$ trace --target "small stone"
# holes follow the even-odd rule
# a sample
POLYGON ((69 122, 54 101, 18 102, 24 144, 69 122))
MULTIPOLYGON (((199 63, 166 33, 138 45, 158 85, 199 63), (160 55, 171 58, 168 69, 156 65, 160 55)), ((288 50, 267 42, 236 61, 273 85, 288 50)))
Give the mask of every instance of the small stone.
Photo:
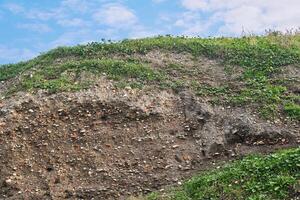
POLYGON ((8 179, 6 180, 5 181, 6 184, 11 184, 12 182, 12 180, 10 179, 8 179))
POLYGON ((97 171, 95 172, 105 172, 106 170, 101 168, 99 168, 95 170, 97 171))
POLYGON ((178 162, 182 162, 182 158, 180 156, 176 154, 175 156, 175 160, 178 162))
POLYGON ((263 141, 259 141, 255 143, 258 145, 264 145, 266 143, 263 141))
POLYGON ((85 133, 86 131, 87 130, 84 129, 80 130, 80 133, 85 133))

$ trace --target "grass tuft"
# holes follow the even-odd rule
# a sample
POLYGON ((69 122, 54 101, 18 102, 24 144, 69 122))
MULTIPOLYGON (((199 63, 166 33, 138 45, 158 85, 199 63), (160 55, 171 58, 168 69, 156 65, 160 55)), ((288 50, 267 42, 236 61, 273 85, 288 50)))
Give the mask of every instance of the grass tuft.
POLYGON ((163 79, 163 75, 156 72, 147 66, 143 64, 134 62, 127 62, 119 60, 107 59, 103 59, 99 60, 91 59, 92 60, 87 60, 68 62, 58 66, 46 66, 39 68, 31 73, 22 76, 20 83, 15 86, 11 92, 22 91, 20 90, 34 91, 38 89, 44 89, 50 92, 70 91, 74 91, 86 88, 90 85, 92 80, 81 80, 80 74, 83 72, 88 72, 91 74, 97 75, 101 74, 107 75, 111 79, 120 81, 124 79, 135 79, 137 85, 142 84, 145 82, 151 82, 158 81, 163 79))
MULTIPOLYGON (((290 199, 295 196, 297 192, 295 188, 299 187, 300 173, 300 148, 295 149, 285 150, 266 156, 253 155, 227 165, 222 168, 206 172, 198 175, 183 184, 183 186, 172 191, 168 195, 164 194, 165 198, 163 199, 182 200, 203 200, 208 199, 212 200, 225 199, 269 200, 290 199)), ((156 194, 154 199, 162 199, 160 196, 156 194)))

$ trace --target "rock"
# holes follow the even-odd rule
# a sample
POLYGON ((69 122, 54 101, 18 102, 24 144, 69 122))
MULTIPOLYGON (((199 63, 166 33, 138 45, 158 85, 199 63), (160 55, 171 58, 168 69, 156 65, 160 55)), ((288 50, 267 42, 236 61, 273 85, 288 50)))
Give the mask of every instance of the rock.
POLYGON ((225 152, 225 148, 223 144, 219 144, 215 142, 216 143, 211 144, 208 151, 209 153, 209 155, 213 156, 217 156, 223 154, 225 152))
POLYGON ((262 129, 262 130, 255 134, 251 135, 249 139, 250 143, 256 144, 258 145, 269 144, 269 145, 281 143, 288 143, 291 141, 295 141, 295 136, 288 131, 287 131, 284 129, 282 129, 270 126, 264 126, 260 128, 262 129))
POLYGON ((183 160, 180 155, 176 154, 175 153, 175 157, 174 155, 176 161, 181 163, 182 161, 183 163, 183 160))
POLYGON ((189 130, 192 129, 197 129, 199 125, 203 125, 213 114, 212 110, 208 104, 204 103, 200 103, 196 100, 194 95, 190 92, 188 91, 184 91, 179 94, 183 103, 184 107, 184 113, 186 122, 187 121, 191 123, 188 125, 187 126, 189 130))
POLYGON ((9 185, 13 182, 12 181, 11 179, 7 179, 6 181, 5 179, 5 183, 8 185, 9 185))
POLYGON ((243 143, 245 142, 251 133, 252 131, 251 127, 251 123, 249 119, 245 118, 240 118, 242 119, 231 119, 226 121, 224 125, 225 139, 228 144, 233 145, 231 144, 243 143))

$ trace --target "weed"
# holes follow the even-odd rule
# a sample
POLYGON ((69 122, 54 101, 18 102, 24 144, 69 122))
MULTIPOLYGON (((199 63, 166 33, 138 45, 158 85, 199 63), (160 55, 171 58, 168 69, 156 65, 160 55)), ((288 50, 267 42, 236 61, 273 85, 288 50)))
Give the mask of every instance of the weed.
POLYGON ((26 90, 31 91, 37 89, 43 89, 47 90, 51 92, 66 91, 74 91, 82 89, 87 88, 90 83, 87 81, 83 81, 79 78, 82 71, 90 72, 94 74, 106 74, 108 78, 116 80, 129 79, 136 79, 136 82, 129 84, 132 86, 139 87, 145 82, 158 81, 164 78, 163 76, 157 72, 154 71, 150 68, 142 64, 138 63, 130 63, 118 60, 104 59, 102 60, 87 60, 72 62, 65 63, 59 66, 46 66, 42 67, 28 75, 22 76, 21 81, 14 89, 15 91, 26 90))
POLYGON ((169 192, 170 199, 177 200, 225 199, 246 199, 250 200, 255 199, 263 199, 267 200, 286 199, 290 197, 290 195, 295 195, 296 191, 292 191, 293 186, 296 185, 300 177, 300 148, 295 149, 285 150, 266 156, 252 155, 241 160, 230 163, 220 169, 208 171, 194 177, 183 184, 183 186, 174 190, 169 192))
POLYGON ((280 72, 282 66, 289 65, 299 65, 300 61, 300 34, 291 35, 271 34, 265 36, 255 36, 236 38, 194 38, 163 36, 142 39, 130 40, 125 40, 117 42, 103 41, 98 43, 94 42, 86 45, 79 45, 72 47, 60 47, 43 54, 32 60, 10 65, 5 65, 0 67, 0 81, 6 80, 17 76, 33 69, 37 69, 38 73, 33 79, 31 83, 25 83, 24 88, 47 88, 54 88, 54 91, 60 91, 59 88, 63 88, 63 90, 76 90, 83 87, 77 86, 72 86, 73 78, 56 76, 67 70, 73 72, 78 75, 82 71, 86 70, 92 73, 104 73, 114 80, 120 81, 121 79, 133 77, 139 85, 143 85, 145 82, 152 83, 156 81, 161 85, 177 89, 181 87, 194 87, 185 81, 183 84, 185 74, 191 77, 198 71, 189 71, 182 66, 177 64, 171 64, 167 67, 165 72, 152 70, 144 64, 141 66, 134 58, 116 62, 106 58, 112 55, 119 54, 133 55, 137 53, 144 54, 152 50, 159 49, 163 51, 182 52, 186 52, 192 54, 195 58, 199 56, 205 56, 209 58, 220 60, 226 67, 226 73, 231 74, 231 66, 239 66, 243 68, 243 74, 241 78, 243 87, 232 90, 229 88, 225 91, 221 88, 208 88, 200 89, 199 94, 203 95, 223 95, 229 97, 231 103, 238 104, 250 104, 255 106, 259 109, 263 110, 262 114, 266 117, 276 115, 277 111, 289 112, 288 109, 282 109, 284 106, 286 89, 282 86, 286 85, 286 81, 272 81, 275 74, 280 72), (170 70, 175 70, 180 77, 176 78, 169 76, 168 84, 158 80, 164 79, 170 70), (55 64, 61 60, 69 60, 75 60, 75 62, 69 62, 61 64, 55 64), (50 77, 54 77, 55 81, 50 77), (273 115, 271 110, 274 110, 273 115))
POLYGON ((300 105, 298 105, 294 103, 288 103, 284 105, 284 110, 287 114, 288 115, 292 118, 295 119, 300 120, 300 105))

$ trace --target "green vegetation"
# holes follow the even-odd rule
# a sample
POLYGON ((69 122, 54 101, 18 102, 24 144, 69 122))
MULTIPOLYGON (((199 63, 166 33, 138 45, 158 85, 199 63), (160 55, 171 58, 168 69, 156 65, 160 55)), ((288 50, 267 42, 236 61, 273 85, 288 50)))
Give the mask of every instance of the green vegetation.
POLYGON ((295 119, 296 119, 300 120, 300 105, 299 105, 292 103, 286 103, 288 104, 284 105, 284 110, 287 114, 288 113, 289 116, 295 119))
POLYGON ((44 89, 48 90, 51 92, 66 91, 70 91, 79 90, 87 87, 92 80, 81 80, 80 76, 83 71, 88 72, 95 75, 99 74, 104 73, 110 78, 116 80, 120 80, 126 78, 132 78, 136 79, 137 83, 141 83, 146 82, 155 81, 163 79, 163 75, 159 74, 160 73, 154 71, 150 68, 140 63, 130 62, 125 62, 121 60, 103 59, 99 60, 92 59, 86 60, 69 62, 56 66, 47 66, 41 67, 37 69, 32 73, 23 76, 19 84, 16 85, 12 92, 23 90, 44 89))
POLYGON ((33 67, 34 67, 35 62, 34 61, 30 61, 28 62, 21 62, 17 64, 12 64, 4 65, 0 66, 0 81, 9 80, 7 79, 13 78, 25 71, 33 67))
POLYGON ((207 86, 200 85, 196 83, 192 83, 193 88, 196 92, 197 95, 204 96, 218 96, 225 95, 230 92, 228 86, 215 87, 207 86))
POLYGON ((138 88, 142 88, 144 84, 156 84, 162 88, 171 88, 176 89, 184 87, 192 87, 199 96, 223 96, 219 103, 241 105, 254 105, 261 111, 261 115, 267 118, 275 117, 281 110, 294 119, 298 119, 299 108, 298 101, 290 100, 290 96, 300 96, 288 90, 282 82, 273 80, 274 74, 280 73, 282 67, 287 65, 300 66, 300 34, 285 35, 278 33, 274 33, 264 36, 254 36, 238 38, 192 38, 163 36, 151 38, 132 40, 126 40, 118 42, 103 41, 99 43, 93 43, 71 47, 60 47, 43 54, 32 60, 0 67, 0 81, 13 78, 21 74, 20 82, 10 93, 22 90, 46 89, 52 92, 61 91, 73 91, 88 87, 92 83, 86 82, 77 82, 73 75, 78 78, 80 73, 84 71, 99 74, 104 73, 110 78, 119 81, 116 85, 122 87, 129 85, 138 88), (183 78, 187 75, 192 76, 198 71, 176 64, 169 64, 164 71, 130 59, 123 55, 143 54, 156 49, 163 51, 180 52, 186 52, 191 54, 195 57, 202 56, 219 60, 224 66, 239 66, 243 68, 243 74, 240 78, 240 88, 232 88, 228 87, 214 88, 199 85, 195 88, 193 81, 189 82, 183 78), (175 70, 180 76, 175 78, 170 75, 175 70), (117 54, 119 60, 107 59, 117 54), (129 80, 132 78, 137 80, 129 80))
POLYGON ((291 197, 296 195, 296 188, 299 188, 300 180, 300 148, 297 149, 285 150, 266 156, 250 156, 238 161, 228 164, 222 168, 209 171, 201 174, 184 183, 180 188, 175 189, 164 195, 152 194, 146 199, 157 200, 161 199, 178 200, 227 199, 269 200, 284 199, 291 199, 291 197))

